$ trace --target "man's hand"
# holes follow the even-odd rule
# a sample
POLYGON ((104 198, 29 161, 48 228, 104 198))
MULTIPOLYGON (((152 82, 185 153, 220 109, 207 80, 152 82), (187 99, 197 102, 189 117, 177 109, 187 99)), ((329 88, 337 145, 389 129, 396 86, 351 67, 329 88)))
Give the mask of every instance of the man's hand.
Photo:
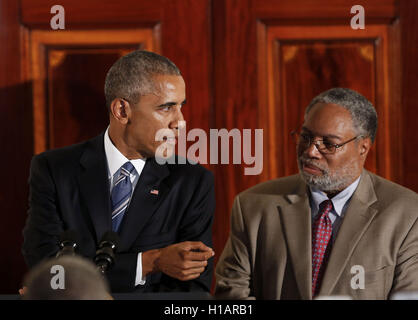
POLYGON ((207 265, 207 260, 214 255, 214 251, 201 242, 196 242, 186 241, 159 249, 147 251, 142 254, 143 276, 147 275, 149 273, 162 272, 174 278, 184 281, 191 280, 199 277, 207 265))

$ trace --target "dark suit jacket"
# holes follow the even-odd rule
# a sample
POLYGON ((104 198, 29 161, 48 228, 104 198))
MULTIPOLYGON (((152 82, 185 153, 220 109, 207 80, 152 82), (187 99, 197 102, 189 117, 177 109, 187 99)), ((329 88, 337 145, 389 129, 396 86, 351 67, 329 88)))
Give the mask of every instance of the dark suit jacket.
MULTIPOLYGON (((213 259, 210 259, 206 270, 197 280, 183 282, 161 273, 148 276, 146 285, 134 288, 138 253, 184 241, 201 241, 212 248, 211 231, 215 204, 213 174, 199 165, 185 164, 170 164, 160 165, 153 159, 148 159, 134 191, 129 208, 124 217, 119 231, 120 245, 114 266, 108 273, 108 279, 113 292, 146 291, 183 291, 204 290, 209 291, 212 277, 213 259), (158 196, 149 192, 153 189, 159 190, 158 196)), ((23 232, 24 240, 22 251, 27 264, 30 268, 46 257, 54 256, 59 249, 59 237, 62 232, 69 229, 75 230, 79 236, 78 253, 87 257, 94 257, 99 242, 104 233, 111 230, 110 200, 107 163, 104 148, 104 139, 103 134, 86 142, 56 150, 48 151, 32 158, 30 177, 29 215, 23 232)))

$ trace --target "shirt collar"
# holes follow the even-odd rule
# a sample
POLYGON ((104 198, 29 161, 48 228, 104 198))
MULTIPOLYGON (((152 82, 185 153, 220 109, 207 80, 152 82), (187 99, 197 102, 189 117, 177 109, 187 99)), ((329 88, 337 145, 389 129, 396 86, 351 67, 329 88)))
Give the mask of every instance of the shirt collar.
MULTIPOLYGON (((343 208, 346 203, 351 197, 356 189, 360 181, 361 174, 355 181, 346 188, 336 195, 331 199, 334 209, 338 216, 341 216, 343 208)), ((312 203, 315 207, 317 212, 319 209, 319 205, 324 201, 329 199, 325 192, 322 191, 311 186, 310 188, 312 203)))
POLYGON ((110 127, 108 127, 104 135, 104 144, 105 152, 107 160, 108 168, 108 178, 112 177, 120 168, 124 164, 129 161, 131 162, 135 169, 138 174, 140 175, 145 165, 145 160, 141 159, 133 159, 129 160, 117 149, 110 139, 108 132, 110 127))

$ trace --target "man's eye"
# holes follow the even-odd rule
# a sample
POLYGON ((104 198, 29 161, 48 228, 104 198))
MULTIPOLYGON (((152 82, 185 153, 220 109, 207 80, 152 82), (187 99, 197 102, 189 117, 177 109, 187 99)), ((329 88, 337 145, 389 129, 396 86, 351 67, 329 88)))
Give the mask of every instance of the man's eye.
POLYGON ((334 148, 334 144, 328 141, 323 141, 324 146, 328 149, 332 149, 334 148))
POLYGON ((165 111, 169 111, 171 108, 171 106, 166 106, 164 107, 163 107, 159 110, 165 111))

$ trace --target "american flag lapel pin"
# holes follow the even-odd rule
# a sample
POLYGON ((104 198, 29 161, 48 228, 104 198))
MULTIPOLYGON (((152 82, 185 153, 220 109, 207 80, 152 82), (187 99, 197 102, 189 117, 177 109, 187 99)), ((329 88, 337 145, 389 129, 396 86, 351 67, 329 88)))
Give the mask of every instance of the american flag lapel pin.
POLYGON ((160 192, 156 189, 151 189, 150 194, 158 195, 159 193, 160 192))

